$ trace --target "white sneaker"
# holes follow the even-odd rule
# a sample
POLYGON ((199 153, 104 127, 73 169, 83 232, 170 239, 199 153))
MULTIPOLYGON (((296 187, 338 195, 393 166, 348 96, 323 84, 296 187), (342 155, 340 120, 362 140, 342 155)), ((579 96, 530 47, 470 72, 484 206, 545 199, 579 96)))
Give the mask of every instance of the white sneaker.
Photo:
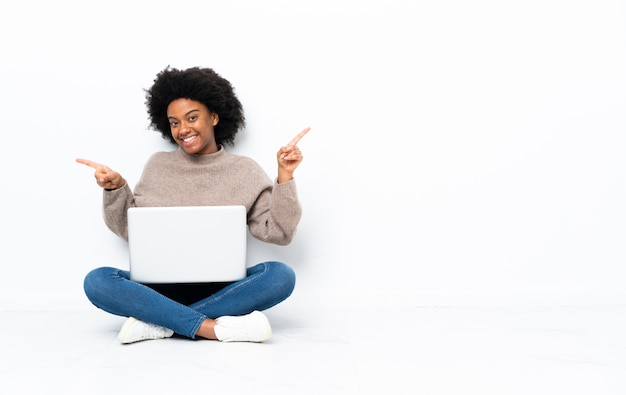
POLYGON ((224 316, 217 318, 214 330, 219 341, 226 342, 262 342, 268 340, 271 336, 272 332, 270 324, 266 316, 261 311, 255 311, 249 314, 241 316, 224 316))
POLYGON ((161 339, 170 337, 174 334, 172 330, 152 324, 146 323, 130 316, 122 327, 118 335, 118 339, 122 344, 126 344, 145 340, 156 339, 161 339))

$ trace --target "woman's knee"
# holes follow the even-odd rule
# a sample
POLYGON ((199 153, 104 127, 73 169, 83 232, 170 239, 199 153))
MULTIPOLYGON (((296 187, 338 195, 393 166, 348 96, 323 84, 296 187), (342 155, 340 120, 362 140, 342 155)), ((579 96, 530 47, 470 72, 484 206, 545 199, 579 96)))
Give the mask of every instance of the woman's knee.
POLYGON ((289 266, 281 262, 272 261, 270 262, 265 262, 266 265, 270 274, 272 285, 277 291, 279 290, 285 297, 290 295, 293 291, 295 287, 296 279, 295 271, 289 266))
POLYGON ((117 269, 109 267, 101 267, 92 270, 85 276, 83 286, 85 294, 92 303, 96 303, 99 298, 110 293, 110 285, 115 276, 115 272, 119 270, 117 269))

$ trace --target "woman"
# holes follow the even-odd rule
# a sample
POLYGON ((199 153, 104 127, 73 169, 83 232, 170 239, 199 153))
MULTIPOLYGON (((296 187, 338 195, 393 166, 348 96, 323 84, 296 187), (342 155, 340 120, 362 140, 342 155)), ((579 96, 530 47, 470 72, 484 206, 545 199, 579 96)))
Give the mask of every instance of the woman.
MULTIPOLYGON (((168 67, 158 74, 151 88, 146 91, 146 103, 152 127, 166 139, 179 146, 176 150, 152 154, 133 192, 121 174, 101 164, 78 158, 77 162, 94 168, 97 184, 103 188, 104 220, 109 229, 122 238, 128 241, 126 212, 129 207, 158 206, 240 205, 246 206, 249 232, 259 240, 285 246, 292 242, 301 214, 293 173, 304 158, 296 144, 310 129, 305 129, 277 152, 278 174, 274 182, 253 159, 225 152, 225 145, 233 145, 236 133, 246 124, 242 106, 229 82, 211 69, 197 67, 181 70, 168 67)), ((95 306, 112 314, 129 317, 120 330, 118 338, 124 344, 144 340, 171 337, 174 333, 193 339, 262 342, 271 337, 271 326, 262 311, 284 301, 292 292, 295 285, 295 273, 289 266, 280 262, 264 262, 248 268, 245 279, 231 283, 145 285, 130 280, 128 271, 107 267, 93 269, 84 280, 85 294, 95 306)))

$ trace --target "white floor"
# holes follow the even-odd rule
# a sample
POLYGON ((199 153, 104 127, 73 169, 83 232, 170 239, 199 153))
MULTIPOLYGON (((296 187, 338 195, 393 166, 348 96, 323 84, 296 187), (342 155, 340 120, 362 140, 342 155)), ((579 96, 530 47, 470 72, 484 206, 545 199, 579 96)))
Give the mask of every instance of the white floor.
POLYGON ((382 394, 477 394, 626 395, 626 305, 567 307, 432 307, 359 309, 301 309, 279 306, 267 312, 275 330, 272 339, 265 344, 233 343, 171 339, 124 345, 117 344, 116 334, 123 320, 94 309, 67 311, 1 311, 0 342, 0 394, 162 394, 185 393, 210 394, 382 394))

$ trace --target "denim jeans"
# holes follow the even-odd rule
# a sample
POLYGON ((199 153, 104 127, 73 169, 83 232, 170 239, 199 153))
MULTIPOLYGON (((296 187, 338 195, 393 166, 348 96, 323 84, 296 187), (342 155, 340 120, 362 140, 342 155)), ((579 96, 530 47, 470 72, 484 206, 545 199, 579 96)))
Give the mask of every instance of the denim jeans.
POLYGON ((87 297, 96 307, 115 315, 131 317, 171 329, 176 333, 193 339, 202 322, 207 318, 215 318, 226 315, 240 315, 247 314, 255 310, 265 310, 285 300, 292 292, 295 286, 295 273, 289 266, 280 262, 264 262, 248 268, 246 278, 231 284, 210 296, 187 306, 165 296, 145 285, 132 281, 128 271, 107 267, 97 268, 88 273, 84 281, 84 289, 87 297))

